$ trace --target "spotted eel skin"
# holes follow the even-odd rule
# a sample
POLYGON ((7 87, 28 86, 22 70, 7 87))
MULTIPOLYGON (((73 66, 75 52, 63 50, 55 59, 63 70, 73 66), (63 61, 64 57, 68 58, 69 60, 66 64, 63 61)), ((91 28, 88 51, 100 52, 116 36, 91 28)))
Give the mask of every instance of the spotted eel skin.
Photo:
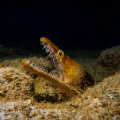
POLYGON ((74 61, 61 50, 53 43, 47 38, 45 37, 41 37, 40 40, 41 44, 46 51, 48 54, 49 52, 49 57, 52 58, 52 59, 54 63, 58 69, 60 73, 60 77, 59 79, 46 72, 41 69, 37 69, 39 68, 33 66, 29 61, 23 60, 22 61, 23 66, 27 69, 36 74, 46 79, 52 83, 54 85, 58 87, 69 96, 71 96, 75 95, 80 94, 85 90, 87 86, 91 86, 94 85, 94 80, 86 70, 84 67, 74 61))

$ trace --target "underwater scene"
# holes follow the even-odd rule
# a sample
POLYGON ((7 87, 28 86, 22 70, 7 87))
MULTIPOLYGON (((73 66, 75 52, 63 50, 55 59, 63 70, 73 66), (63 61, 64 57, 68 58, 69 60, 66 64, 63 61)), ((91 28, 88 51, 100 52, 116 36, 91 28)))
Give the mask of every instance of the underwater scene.
POLYGON ((0 4, 0 120, 120 120, 120 11, 120 0, 110 1, 79 1, 71 0, 67 1, 63 0, 47 0, 31 1, 29 0, 26 4, 25 1, 2 1, 0 4))
POLYGON ((44 37, 40 39, 43 49, 32 49, 32 51, 25 49, 21 48, 5 47, 0 45, 0 104, 0 119, 30 119, 41 120, 45 119, 54 120, 67 120, 94 119, 99 120, 106 119, 113 119, 120 118, 120 55, 120 46, 116 46, 105 50, 70 49, 62 50, 48 39, 44 37), (38 52, 32 52, 36 50, 38 52))

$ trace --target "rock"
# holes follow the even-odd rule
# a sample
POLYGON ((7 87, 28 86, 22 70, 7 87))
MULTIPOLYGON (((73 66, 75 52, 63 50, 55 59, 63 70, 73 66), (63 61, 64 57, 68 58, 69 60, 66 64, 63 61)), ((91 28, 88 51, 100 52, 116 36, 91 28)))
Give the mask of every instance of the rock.
POLYGON ((12 67, 7 67, 3 68, 0 68, 0 94, 1 99, 3 98, 7 100, 9 99, 12 100, 19 100, 17 99, 25 100, 30 98, 33 94, 33 90, 34 86, 33 83, 33 79, 29 76, 17 69, 12 67))
POLYGON ((9 120, 16 119, 36 119, 62 120, 66 120, 71 119, 76 120, 83 119, 88 120, 86 119, 105 120, 113 120, 111 119, 119 120, 120 118, 120 73, 117 73, 117 74, 104 79, 103 81, 97 84, 92 87, 87 89, 84 93, 80 95, 70 99, 66 101, 55 104, 56 103, 50 103, 46 101, 46 103, 37 101, 34 99, 33 88, 33 80, 32 78, 21 71, 15 68, 10 67, 6 67, 4 68, 0 68, 0 86, 1 84, 0 91, 0 119, 11 119, 9 120))
POLYGON ((120 46, 117 46, 113 47, 102 52, 99 57, 98 60, 98 61, 102 66, 106 67, 110 67, 118 69, 120 69, 120 46))

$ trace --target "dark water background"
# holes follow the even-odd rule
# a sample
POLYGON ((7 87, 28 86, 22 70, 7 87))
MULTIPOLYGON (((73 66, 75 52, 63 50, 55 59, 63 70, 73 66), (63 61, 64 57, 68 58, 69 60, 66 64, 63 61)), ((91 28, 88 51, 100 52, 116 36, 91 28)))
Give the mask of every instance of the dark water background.
POLYGON ((25 3, 25 1, 17 2, 12 2, 14 1, 8 2, 3 2, 3 4, 0 4, 0 44, 4 46, 14 47, 18 47, 30 49, 39 48, 39 38, 42 37, 46 37, 48 38, 54 43, 61 48, 78 49, 104 49, 115 46, 120 44, 120 12, 119 14, 120 8, 120 2, 116 0, 117 1, 111 2, 112 1, 106 2, 107 1, 101 2, 81 2, 79 3, 75 1, 71 0, 64 2, 63 0, 59 1, 49 1, 45 0, 45 1, 34 2, 30 1, 25 3))

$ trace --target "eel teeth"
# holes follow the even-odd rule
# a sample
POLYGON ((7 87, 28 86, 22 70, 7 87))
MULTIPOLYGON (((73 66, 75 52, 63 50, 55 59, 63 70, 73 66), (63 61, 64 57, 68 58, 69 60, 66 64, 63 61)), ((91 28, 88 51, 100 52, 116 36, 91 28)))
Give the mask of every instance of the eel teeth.
POLYGON ((35 64, 31 63, 30 66, 34 67, 34 65, 35 64))
POLYGON ((35 64, 34 68, 38 70, 39 70, 37 66, 35 64))
POLYGON ((41 43, 40 45, 44 46, 46 43, 42 42, 41 43))
POLYGON ((50 53, 49 55, 52 59, 54 56, 54 54, 50 53))
POLYGON ((27 63, 30 63, 30 60, 26 60, 27 63))
POLYGON ((48 45, 44 45, 43 49, 47 50, 46 49, 50 47, 48 45))
POLYGON ((59 69, 61 70, 62 69, 58 61, 58 60, 55 55, 53 50, 50 46, 43 42, 41 42, 41 44, 43 47, 44 50, 45 48, 46 53, 49 53, 48 57, 52 58, 52 59, 54 63, 58 68, 59 69))
POLYGON ((40 68, 37 70, 42 71, 42 69, 40 68))
MULTIPOLYGON (((49 52, 48 58, 49 57, 51 57, 53 60, 55 57, 54 52, 49 52)), ((57 59, 57 58, 56 57, 56 59, 57 59)))
POLYGON ((31 60, 26 60, 26 62, 31 66, 37 70, 45 73, 50 75, 51 76, 56 78, 52 73, 48 73, 48 70, 42 69, 43 68, 39 68, 34 64, 29 61, 31 60), (29 63, 30 63, 31 64, 29 64, 29 63))
POLYGON ((49 48, 44 49, 46 50, 46 54, 47 53, 51 52, 51 49, 49 48))
POLYGON ((51 73, 48 74, 51 76, 53 76, 53 74, 51 73))

